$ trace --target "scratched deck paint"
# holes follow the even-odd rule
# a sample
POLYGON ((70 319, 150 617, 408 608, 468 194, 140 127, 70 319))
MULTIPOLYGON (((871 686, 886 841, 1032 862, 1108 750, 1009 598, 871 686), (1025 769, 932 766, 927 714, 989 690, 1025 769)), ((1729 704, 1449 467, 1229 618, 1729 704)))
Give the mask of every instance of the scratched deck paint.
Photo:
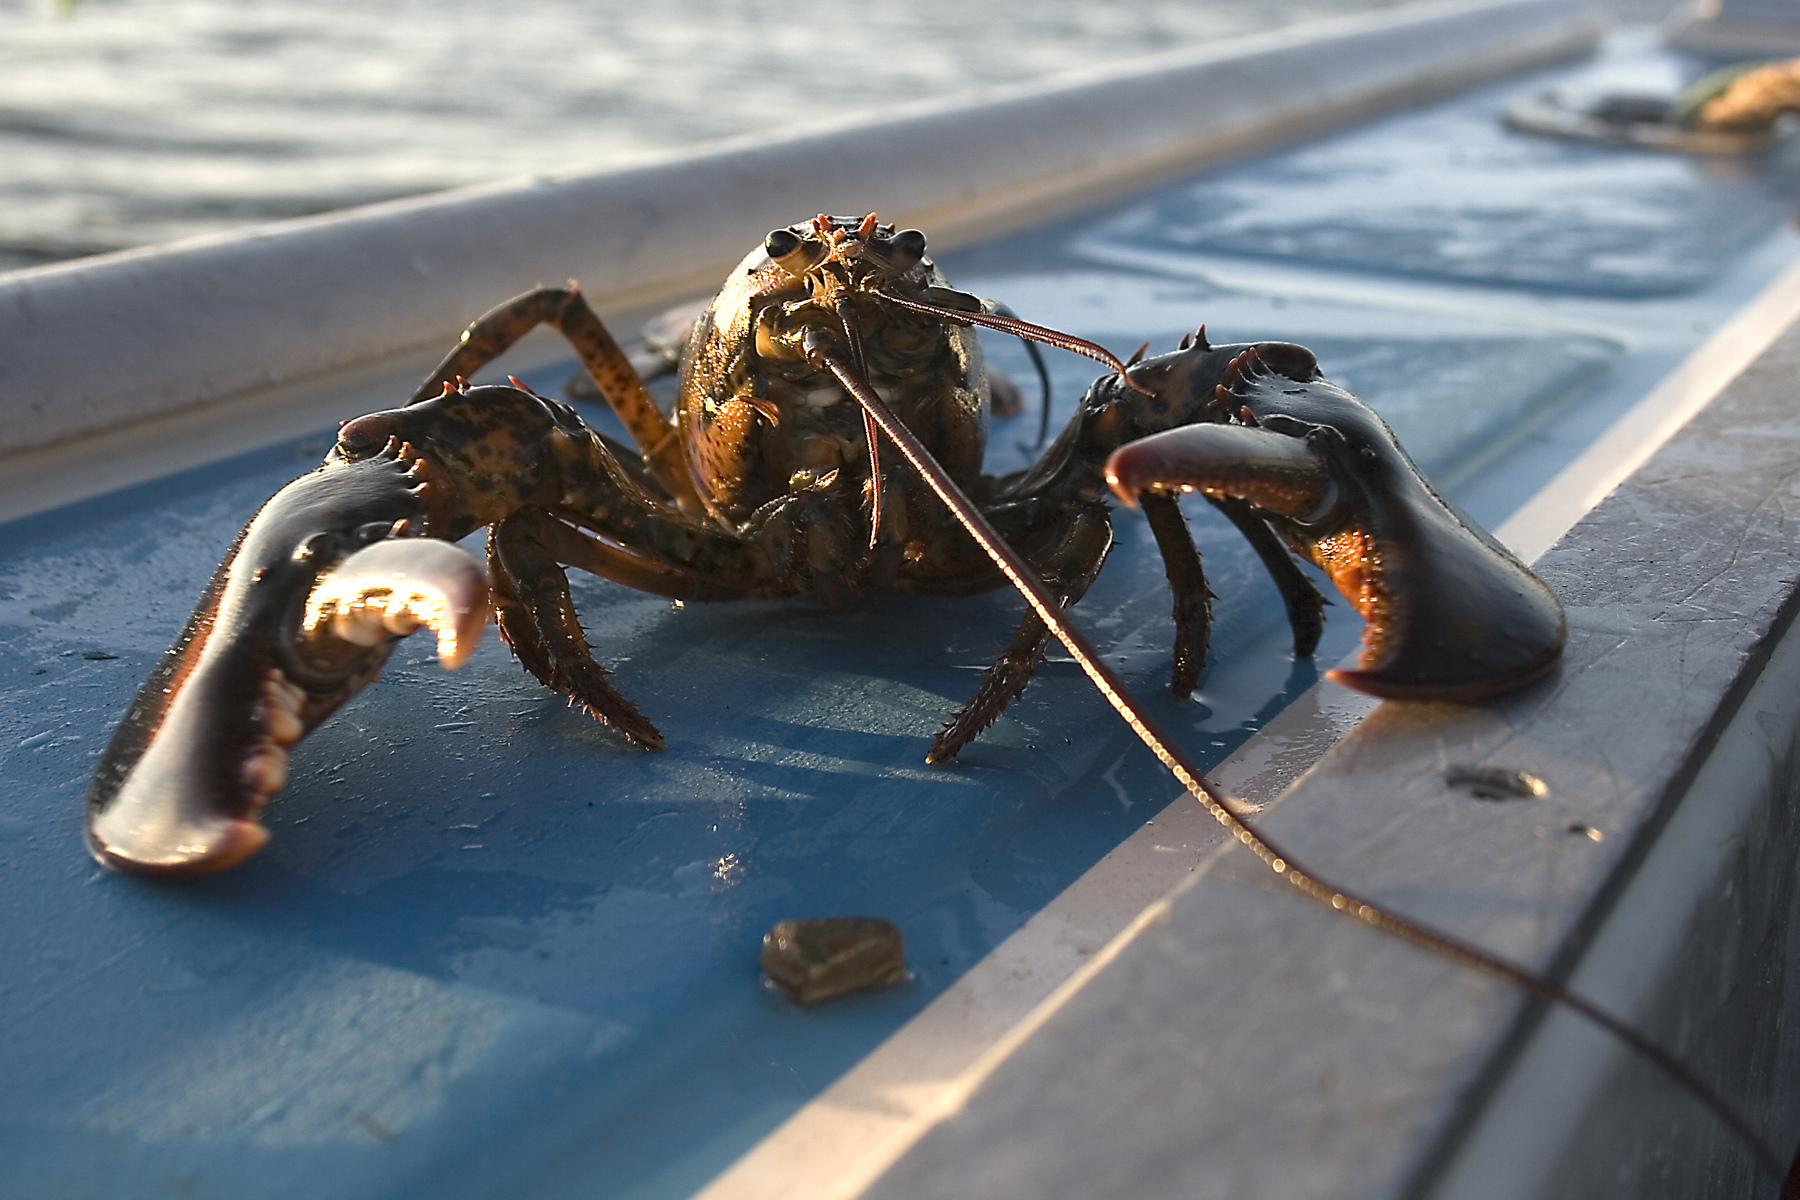
MULTIPOLYGON (((687 1196, 906 1020, 1171 797, 1175 788, 1060 653, 954 770, 925 767, 925 746, 1010 634, 1023 603, 1005 591, 959 601, 876 596, 841 614, 806 601, 683 607, 577 574, 575 592, 596 651, 670 743, 660 756, 632 749, 536 685, 492 639, 461 673, 441 673, 422 638, 400 647, 383 679, 302 745, 268 817, 274 841, 240 870, 199 883, 161 886, 97 870, 79 846, 81 796, 110 727, 176 631, 230 538, 262 499, 322 454, 320 436, 0 528, 0 961, 1 1195, 137 1197, 687 1196), (884 915, 903 927, 913 977, 900 987, 804 1012, 758 982, 759 936, 784 917, 884 915)), ((1205 176, 944 260, 955 282, 1126 352, 1147 337, 1160 350, 1202 320, 1216 341, 1284 337, 1316 348, 1326 370, 1387 413, 1420 462, 1483 522, 1496 523, 1797 254, 1784 222, 1797 194, 1795 155, 1714 165, 1524 140, 1491 120, 1504 100, 1559 79, 1673 85, 1678 64, 1628 42, 1597 62, 1491 88, 1205 176), (1622 248, 1611 215, 1627 212, 1642 234, 1622 248)), ((1314 665, 1292 660, 1275 593, 1228 525, 1190 509, 1218 596, 1214 662, 1191 703, 1163 691, 1171 632, 1162 570, 1142 521, 1121 513, 1119 547, 1076 615, 1201 762, 1215 762, 1317 678, 1314 665)), ((1018 465, 1032 418, 996 422, 989 469, 1018 465)), ((1093 372, 1086 362, 1054 361, 1060 418, 1093 372)), ((1335 604, 1320 665, 1354 645, 1355 619, 1335 604)), ((1022 373, 1018 349, 990 339, 996 362, 1022 373)))

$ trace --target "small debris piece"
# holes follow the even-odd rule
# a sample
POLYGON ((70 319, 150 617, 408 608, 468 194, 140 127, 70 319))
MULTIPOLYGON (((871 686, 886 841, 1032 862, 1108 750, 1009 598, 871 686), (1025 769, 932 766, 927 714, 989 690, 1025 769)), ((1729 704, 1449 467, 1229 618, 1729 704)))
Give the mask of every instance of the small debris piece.
POLYGON ((1779 132, 1775 126, 1751 130, 1689 127, 1676 120, 1673 106, 1665 99, 1616 95, 1593 98, 1567 96, 1552 92, 1514 103, 1503 114, 1504 123, 1516 131, 1586 142, 1679 153, 1737 155, 1763 152, 1775 146, 1779 132))
POLYGON ((902 981, 905 973, 902 933, 890 920, 868 917, 833 917, 779 922, 764 937, 760 961, 771 980, 799 1004, 816 1004, 857 990, 886 988, 902 981))
POLYGON ((1448 786, 1464 790, 1477 799, 1491 801, 1518 799, 1540 799, 1549 795, 1549 788, 1542 779, 1526 771, 1488 766, 1456 766, 1445 773, 1448 786))

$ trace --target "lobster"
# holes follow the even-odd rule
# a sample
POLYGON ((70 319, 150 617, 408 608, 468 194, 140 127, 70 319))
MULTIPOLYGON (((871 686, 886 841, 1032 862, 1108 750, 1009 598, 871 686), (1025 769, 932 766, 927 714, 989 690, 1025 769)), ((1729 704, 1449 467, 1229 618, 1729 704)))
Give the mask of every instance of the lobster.
MULTIPOLYGON (((1210 639, 1210 589, 1174 492, 1198 489, 1249 538, 1282 591, 1299 656, 1312 652, 1322 627, 1322 599, 1290 551, 1320 563, 1367 622, 1362 666, 1335 679, 1387 697, 1473 699, 1525 685, 1552 667, 1565 637, 1560 606, 1533 574, 1431 488, 1372 411, 1322 378, 1312 352, 1288 343, 1212 346, 1202 330, 1173 352, 1122 364, 1096 345, 1024 322, 950 286, 928 256, 923 233, 883 225, 874 217, 825 217, 775 231, 737 268, 695 323, 680 370, 675 411, 665 415, 578 288, 536 289, 483 315, 404 406, 345 421, 324 464, 272 497, 235 542, 175 647, 145 685, 102 757, 89 796, 89 846, 103 863, 146 874, 191 875, 235 865, 267 839, 256 815, 283 784, 291 747, 377 674, 395 639, 424 624, 437 630, 444 665, 460 662, 491 612, 506 643, 530 673, 641 747, 661 748, 663 737, 594 660, 570 598, 568 565, 682 602, 813 595, 837 608, 872 590, 962 595, 1002 586, 1007 576, 915 474, 885 469, 875 416, 850 398, 866 387, 1048 587, 1059 609, 1079 601, 1113 545, 1107 487, 1144 510, 1164 558, 1175 604, 1173 691, 1186 696, 1197 683, 1210 639), (1089 388, 1068 425, 1033 466, 1004 476, 982 474, 990 389, 973 325, 999 329, 1107 361, 1118 369, 1089 388), (588 427, 571 407, 518 385, 471 387, 464 381, 533 327, 546 321, 565 335, 638 446, 636 450, 588 427), (447 544, 487 527, 487 569, 447 544)), ((932 743, 927 760, 947 763, 1023 690, 1052 637, 1043 616, 1030 611, 969 699, 932 743)))

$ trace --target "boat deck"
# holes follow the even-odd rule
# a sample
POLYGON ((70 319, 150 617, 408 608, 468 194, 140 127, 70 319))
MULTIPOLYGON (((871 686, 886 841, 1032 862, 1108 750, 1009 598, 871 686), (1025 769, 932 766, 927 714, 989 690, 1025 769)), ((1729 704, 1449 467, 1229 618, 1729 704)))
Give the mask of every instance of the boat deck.
MULTIPOLYGON (((0 526, 0 863, 4 863, 0 1043, 0 1195, 131 1197, 691 1196, 937 999, 1174 800, 1176 787, 1060 651, 955 768, 926 767, 923 749, 1013 631, 1023 603, 1006 591, 958 601, 876 595, 844 613, 807 601, 678 606, 582 576, 572 584, 596 653, 669 741, 664 754, 636 751, 537 686, 492 638, 461 672, 442 673, 422 638, 398 649, 384 678, 299 748, 263 854, 230 874, 177 888, 100 871, 80 848, 81 804, 98 751, 236 531, 267 495, 320 458, 332 427, 0 526), (803 1010, 762 984, 756 956, 764 930, 791 916, 884 915, 904 930, 910 975, 900 987, 803 1010)), ((939 257, 957 285, 1125 353, 1145 339, 1160 351, 1204 321, 1211 341, 1295 340, 1317 351, 1324 371, 1381 410, 1428 474, 1477 519, 1496 529, 1692 351, 1796 261, 1800 154, 1708 162, 1536 140, 1502 129, 1496 116, 1508 101, 1551 85, 1673 89, 1681 60, 1626 37, 1591 61, 1551 68, 1161 186, 1117 203, 939 257)), ((1356 646, 1359 623, 1339 602, 1316 660, 1294 660, 1279 602, 1247 546, 1203 504, 1188 509, 1217 596, 1213 662, 1191 702, 1168 697, 1169 600, 1148 528, 1122 512, 1111 562, 1076 614, 1164 723, 1206 767, 1220 764, 1356 646)), ((1002 472, 1030 459, 1036 415, 994 421, 988 469, 1002 472)), ((1095 372, 1090 363, 1052 354, 1055 428, 1095 372)), ((1017 344, 984 335, 991 361, 1033 391, 1017 344)), ((527 381, 553 395, 573 362, 531 363, 527 381)))

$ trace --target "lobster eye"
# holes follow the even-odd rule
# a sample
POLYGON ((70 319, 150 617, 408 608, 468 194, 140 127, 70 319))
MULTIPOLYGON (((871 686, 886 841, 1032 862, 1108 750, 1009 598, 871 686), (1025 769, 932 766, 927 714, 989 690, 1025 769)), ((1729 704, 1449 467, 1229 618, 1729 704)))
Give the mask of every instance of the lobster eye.
POLYGON ((828 252, 826 246, 817 239, 808 239, 797 234, 791 229, 783 228, 772 231, 765 241, 765 249, 773 261, 795 278, 799 278, 825 258, 828 252))
POLYGON ((800 246, 801 238, 789 228, 779 228, 770 232, 765 241, 765 250, 772 259, 780 260, 793 253, 800 246))
POLYGON ((897 232, 891 240, 890 260, 902 267, 909 267, 921 260, 925 253, 926 243, 925 235, 918 229, 909 228, 897 232))

